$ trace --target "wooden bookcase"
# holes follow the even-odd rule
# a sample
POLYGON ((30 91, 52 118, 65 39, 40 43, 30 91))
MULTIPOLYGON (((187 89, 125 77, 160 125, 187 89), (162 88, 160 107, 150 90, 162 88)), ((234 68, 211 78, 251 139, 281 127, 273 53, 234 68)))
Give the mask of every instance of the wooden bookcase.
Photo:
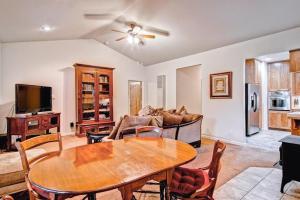
POLYGON ((85 136, 87 131, 97 131, 101 130, 110 129, 114 125, 113 116, 113 68, 108 68, 104 67, 81 64, 74 64, 75 70, 76 92, 76 107, 77 111, 76 134, 78 136, 85 136))

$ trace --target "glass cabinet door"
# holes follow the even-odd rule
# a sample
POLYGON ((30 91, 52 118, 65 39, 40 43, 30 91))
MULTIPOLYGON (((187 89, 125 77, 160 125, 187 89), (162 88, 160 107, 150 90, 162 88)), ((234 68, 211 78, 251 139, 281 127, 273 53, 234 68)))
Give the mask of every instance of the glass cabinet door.
POLYGON ((95 75, 92 73, 82 73, 82 116, 82 120, 94 120, 95 118, 95 95, 94 97, 95 91, 95 75))
POLYGON ((99 78, 98 83, 99 81, 99 120, 106 120, 110 119, 110 93, 109 76, 107 75, 101 74, 97 77, 99 78))
POLYGON ((99 98, 99 120, 109 120, 110 118, 110 101, 109 97, 104 97, 100 95, 99 98))

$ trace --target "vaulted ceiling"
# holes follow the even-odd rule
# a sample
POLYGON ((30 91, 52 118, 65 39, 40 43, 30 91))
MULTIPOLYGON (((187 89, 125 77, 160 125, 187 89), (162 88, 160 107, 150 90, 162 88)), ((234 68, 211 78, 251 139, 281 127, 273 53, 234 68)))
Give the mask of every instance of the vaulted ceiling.
POLYGON ((95 39, 123 54, 147 65, 161 62, 239 42, 278 32, 300 26, 300 0, 200 0, 0 0, 0 41, 6 42, 57 40, 85 38, 95 39), (159 35, 154 39, 145 40, 145 46, 131 45, 125 40, 116 43, 115 39, 122 37, 122 33, 112 32, 111 29, 118 29, 126 32, 128 27, 119 21, 133 21, 144 26, 149 26, 170 32, 168 37, 159 35), (96 19, 88 19, 84 17, 84 13, 91 13, 106 14, 96 19), (42 32, 38 29, 44 24, 52 26, 55 30, 48 32, 42 32))

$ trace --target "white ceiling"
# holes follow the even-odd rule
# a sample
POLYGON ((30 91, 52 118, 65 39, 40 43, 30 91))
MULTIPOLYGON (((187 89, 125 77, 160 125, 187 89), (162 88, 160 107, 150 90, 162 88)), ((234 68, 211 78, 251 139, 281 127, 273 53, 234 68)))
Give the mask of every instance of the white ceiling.
POLYGON ((276 53, 260 56, 256 58, 259 60, 267 63, 271 62, 275 62, 280 61, 289 60, 289 52, 278 52, 280 53, 276 53))
POLYGON ((300 26, 300 0, 0 0, 0 41, 5 42, 52 40, 87 38, 92 38, 104 43, 110 47, 146 65, 157 63, 208 50, 289 29, 300 26), (159 36, 154 40, 147 40, 145 46, 129 45, 126 40, 115 42, 114 40, 122 36, 122 34, 110 32, 113 27, 122 30, 126 30, 125 26, 114 21, 119 16, 120 18, 165 30, 170 33, 170 37, 159 36), (83 13, 109 13, 115 16, 100 20, 88 20, 83 17, 83 13), (40 32, 39 27, 44 24, 56 27, 53 31, 48 33, 40 32))

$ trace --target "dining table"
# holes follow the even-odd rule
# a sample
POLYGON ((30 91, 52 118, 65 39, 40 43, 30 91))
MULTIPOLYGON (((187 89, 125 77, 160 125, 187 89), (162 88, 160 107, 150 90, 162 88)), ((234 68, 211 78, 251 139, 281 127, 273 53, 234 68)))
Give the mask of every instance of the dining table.
POLYGON ((190 145, 181 141, 165 138, 139 137, 133 137, 114 141, 90 144, 75 147, 52 153, 48 156, 40 160, 31 166, 28 176, 30 183, 39 189, 55 195, 76 195, 87 194, 90 200, 96 199, 96 193, 98 193, 114 189, 119 189, 123 200, 131 200, 133 196, 133 192, 141 188, 150 180, 161 181, 165 181, 166 185, 165 189, 166 199, 170 199, 169 189, 175 167, 185 164, 193 160, 197 156, 197 151, 190 145))

